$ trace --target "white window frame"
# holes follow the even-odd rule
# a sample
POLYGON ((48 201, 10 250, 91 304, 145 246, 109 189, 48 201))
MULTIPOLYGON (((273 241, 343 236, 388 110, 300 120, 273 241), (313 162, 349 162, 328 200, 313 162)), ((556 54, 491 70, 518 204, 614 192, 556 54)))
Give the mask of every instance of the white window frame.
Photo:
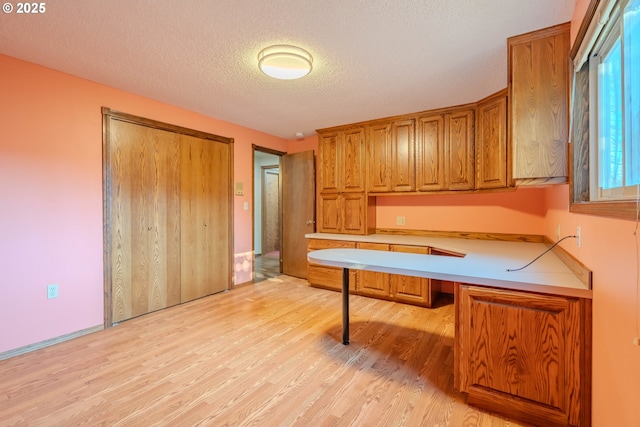
MULTIPOLYGON (((627 154, 626 144, 632 144, 628 140, 631 133, 627 128, 625 106, 629 98, 625 94, 623 18, 621 12, 629 3, 640 0, 609 0, 600 5, 596 14, 596 28, 589 28, 592 30, 583 43, 588 51, 583 50, 584 46, 581 46, 583 60, 578 56, 576 62, 584 62, 588 52, 590 81, 589 86, 590 122, 589 139, 590 149, 589 184, 590 192, 589 197, 591 201, 617 201, 632 200, 638 197, 638 184, 626 182, 626 168, 634 163, 626 158, 627 154), (622 164, 621 179, 621 186, 610 188, 601 188, 600 183, 601 174, 603 169, 600 156, 603 150, 598 114, 601 110, 598 105, 601 95, 599 67, 604 57, 608 55, 615 43, 620 43, 622 65, 620 78, 622 94, 621 98, 620 113, 622 122, 621 137, 622 164)), ((634 140, 635 146, 639 146, 640 142, 634 140)))

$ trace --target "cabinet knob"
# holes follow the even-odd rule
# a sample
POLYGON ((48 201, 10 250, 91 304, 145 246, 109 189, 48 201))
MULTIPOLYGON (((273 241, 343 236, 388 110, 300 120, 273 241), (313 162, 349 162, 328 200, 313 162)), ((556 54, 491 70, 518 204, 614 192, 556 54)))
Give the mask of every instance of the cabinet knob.
POLYGON ((148 226, 148 230, 152 230, 152 227, 150 226, 148 226))
POLYGON ((313 220, 307 220, 306 223, 306 225, 311 225, 315 223, 315 221, 313 220))
POLYGON ((206 227, 209 225, 206 223, 204 223, 204 226, 206 227))

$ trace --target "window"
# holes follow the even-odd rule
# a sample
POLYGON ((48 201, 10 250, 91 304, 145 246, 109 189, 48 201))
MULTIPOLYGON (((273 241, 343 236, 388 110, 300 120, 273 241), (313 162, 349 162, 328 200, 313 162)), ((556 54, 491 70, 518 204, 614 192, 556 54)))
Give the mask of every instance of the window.
POLYGON ((572 101, 573 148, 572 165, 572 211, 624 218, 632 218, 629 214, 640 189, 640 0, 592 0, 591 16, 585 19, 586 28, 581 28, 576 43, 580 47, 573 54, 576 73, 574 77, 574 95, 572 101))

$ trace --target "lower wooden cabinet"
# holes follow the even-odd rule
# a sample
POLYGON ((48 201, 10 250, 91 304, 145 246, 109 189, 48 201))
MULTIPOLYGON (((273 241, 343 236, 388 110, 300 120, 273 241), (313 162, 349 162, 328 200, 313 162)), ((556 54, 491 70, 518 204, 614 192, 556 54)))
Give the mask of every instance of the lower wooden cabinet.
POLYGON ((591 411, 591 300, 496 289, 456 283, 455 290, 456 321, 454 374, 456 389, 468 394, 468 402, 528 423, 549 426, 589 426, 591 411))
MULTIPOLYGON (((359 270, 350 270, 350 292, 354 294, 423 306, 431 307, 440 290, 440 281, 422 278, 359 270)), ((309 239, 308 251, 333 248, 353 248, 425 254, 432 254, 432 248, 424 246, 399 245, 322 239, 309 239)), ((338 291, 342 291, 342 269, 308 263, 308 280, 311 286, 338 291)), ((448 253, 433 249, 433 253, 444 255, 449 255, 448 253)))
MULTIPOLYGON (((370 271, 358 270, 356 274, 357 279, 356 292, 362 295, 377 297, 388 299, 391 297, 390 292, 390 274, 370 271)), ((368 243, 359 242, 356 247, 359 249, 389 251, 390 244, 368 243)))
MULTIPOLYGON (((308 263, 308 268, 307 279, 312 286, 338 291, 342 291, 342 269, 337 267, 331 267, 310 263, 308 263)), ((308 239, 308 252, 315 250, 341 248, 356 248, 355 242, 323 239, 308 239)), ((350 270, 350 291, 355 293, 356 287, 356 270, 350 270)))
MULTIPOLYGON (((390 289, 392 297, 397 301, 427 306, 431 307, 437 295, 440 291, 440 285, 431 279, 409 276, 395 275, 391 275, 390 280, 391 289, 390 289)), ((422 254, 431 254, 431 248, 427 247, 404 245, 391 245, 391 251, 398 252, 422 254)))

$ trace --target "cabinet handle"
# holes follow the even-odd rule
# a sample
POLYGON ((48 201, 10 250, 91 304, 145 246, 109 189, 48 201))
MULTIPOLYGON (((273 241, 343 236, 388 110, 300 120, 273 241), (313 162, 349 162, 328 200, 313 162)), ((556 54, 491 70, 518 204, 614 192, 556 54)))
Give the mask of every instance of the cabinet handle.
POLYGON ((148 230, 152 230, 152 227, 150 226, 148 226, 148 230))
POLYGON ((311 225, 315 223, 315 221, 313 220, 307 220, 306 223, 306 225, 311 225))

